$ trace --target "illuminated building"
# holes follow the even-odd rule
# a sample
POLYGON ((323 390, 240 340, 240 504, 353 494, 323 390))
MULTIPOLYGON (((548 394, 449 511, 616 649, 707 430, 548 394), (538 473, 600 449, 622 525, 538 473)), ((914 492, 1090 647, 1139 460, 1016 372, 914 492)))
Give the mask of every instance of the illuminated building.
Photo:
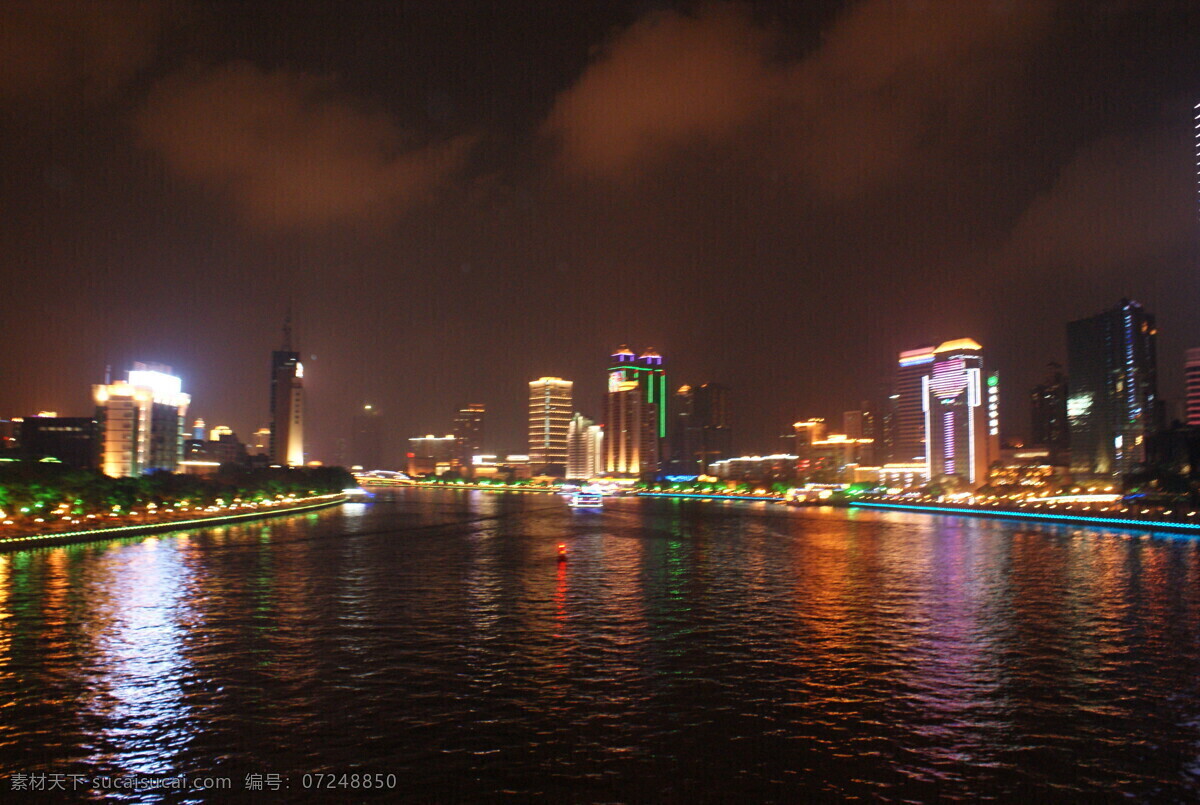
POLYGON ((790 454, 774 454, 766 456, 745 456, 728 458, 712 463, 708 468, 708 473, 723 480, 735 480, 764 482, 790 480, 794 477, 797 456, 790 454))
POLYGON ((1067 415, 1068 382, 1060 364, 1050 363, 1045 381, 1033 388, 1030 395, 1031 409, 1031 445, 1048 448, 1050 464, 1059 464, 1069 446, 1069 431, 1067 415))
POLYGON ((18 445, 18 435, 20 424, 20 418, 14 419, 8 419, 0 418, 0 451, 15 449, 18 445))
POLYGON ((826 426, 824 418, 812 418, 808 420, 800 421, 793 424, 792 448, 797 458, 795 470, 797 476, 806 476, 812 461, 811 449, 814 443, 825 439, 826 431, 826 426))
POLYGON ((522 454, 508 454, 501 461, 497 455, 489 454, 472 456, 473 475, 477 478, 520 479, 530 479, 533 474, 528 455, 522 454))
POLYGON ((568 455, 568 432, 573 410, 572 392, 573 382, 555 377, 543 377, 529 383, 528 426, 529 462, 535 472, 556 475, 565 474, 568 455))
POLYGON ((204 418, 197 418, 193 424, 192 438, 195 440, 201 440, 205 439, 206 425, 204 418))
POLYGON ((927 465, 923 462, 895 462, 885 464, 878 469, 879 484, 887 488, 903 490, 921 487, 927 482, 927 465))
POLYGON ((259 428, 254 433, 250 452, 255 455, 269 455, 270 447, 270 436, 271 432, 269 428, 259 428))
POLYGON ((620 372, 610 372, 606 400, 605 471, 610 474, 625 475, 639 475, 657 472, 659 459, 659 440, 656 427, 658 409, 644 400, 642 388, 636 380, 625 380, 620 372))
POLYGON ((1009 494, 1017 494, 1048 489, 1057 478, 1057 470, 1052 458, 1053 452, 1049 447, 1031 448, 1001 449, 999 460, 989 468, 989 484, 1009 494))
POLYGON ((654 406, 654 426, 657 437, 662 441, 668 437, 668 406, 666 378, 662 356, 653 349, 647 349, 639 356, 635 357, 634 353, 625 345, 621 345, 610 357, 609 375, 618 374, 623 381, 636 381, 640 387, 642 401, 646 404, 654 406))
POLYGON ((219 441, 223 436, 234 435, 232 428, 226 425, 219 425, 213 427, 209 432, 209 441, 219 441))
POLYGON ((732 456, 732 439, 727 388, 719 384, 708 383, 698 386, 683 385, 677 391, 674 397, 671 440, 671 471, 683 474, 703 474, 707 466, 717 461, 732 456))
POLYGON ((895 383, 891 399, 891 410, 889 460, 895 463, 926 462, 925 435, 925 419, 923 405, 923 384, 931 369, 934 359, 934 347, 930 345, 900 352, 895 377, 895 383))
POLYGON ((982 347, 972 339, 957 339, 937 346, 928 374, 923 379, 923 412, 925 417, 928 478, 932 480, 944 477, 958 477, 974 490, 988 482, 988 469, 992 461, 999 458, 998 419, 998 375, 985 375, 982 347))
POLYGON ((458 444, 459 460, 464 469, 472 467, 472 457, 483 452, 486 407, 483 403, 471 403, 459 409, 454 419, 453 432, 458 444))
POLYGON ((575 413, 570 422, 568 430, 568 453, 565 477, 576 480, 585 480, 601 475, 605 472, 604 451, 604 429, 580 413, 575 413))
POLYGON ((1070 388, 1067 404, 1072 473, 1105 476, 1131 473, 1144 459, 1144 440, 1159 426, 1156 369, 1156 330, 1154 320, 1136 301, 1122 300, 1116 307, 1095 316, 1069 323, 1067 327, 1070 388))
POLYGON ((303 366, 298 352, 292 350, 290 314, 285 320, 281 350, 272 351, 270 402, 271 409, 270 442, 270 455, 272 463, 284 466, 304 466, 303 418, 303 366))
POLYGON ((803 475, 804 479, 813 482, 833 483, 854 481, 853 472, 856 467, 868 466, 872 463, 874 450, 874 440, 869 438, 853 438, 844 434, 830 434, 826 437, 813 442, 806 448, 807 468, 803 475))
POLYGON ((1185 367, 1185 420, 1187 425, 1200 425, 1200 348, 1187 349, 1185 367))
POLYGON ((93 395, 97 408, 97 420, 100 431, 100 470, 111 477, 135 476, 153 470, 176 472, 183 457, 184 424, 190 396, 181 392, 181 379, 171 374, 170 367, 154 364, 135 363, 126 381, 93 386, 93 395))
POLYGON ((100 439, 99 425, 97 419, 82 417, 48 417, 40 414, 34 417, 26 417, 19 424, 19 442, 23 456, 34 459, 53 458, 70 467, 77 469, 92 470, 98 468, 100 439))
POLYGON ((431 434, 422 437, 410 438, 406 472, 410 475, 442 475, 457 466, 456 447, 457 442, 453 435, 438 437, 431 434))

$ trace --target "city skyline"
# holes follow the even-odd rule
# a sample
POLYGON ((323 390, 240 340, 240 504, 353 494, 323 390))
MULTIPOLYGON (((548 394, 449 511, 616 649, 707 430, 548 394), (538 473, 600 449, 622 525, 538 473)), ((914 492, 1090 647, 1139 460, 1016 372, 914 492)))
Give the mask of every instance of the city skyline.
MULTIPOLYGON (((593 375, 593 350, 624 341, 656 346, 679 378, 728 385, 738 448, 754 449, 796 418, 837 415, 877 396, 899 351, 967 333, 984 344, 1010 390, 1032 388, 1048 361, 1067 362, 1062 322, 1092 315, 1121 297, 1136 298, 1160 317, 1160 392, 1176 407, 1183 398, 1183 351, 1199 344, 1193 134, 1200 9, 1168 2, 1149 9, 1022 0, 993 13, 975 4, 933 2, 918 6, 872 0, 856 3, 585 3, 521 17, 494 10, 432 15, 413 7, 350 4, 334 13, 328 6, 214 3, 181 17, 165 2, 52 29, 14 3, 0 12, 13 37, 48 42, 44 57, 0 78, 11 115, 0 123, 7 217, 0 225, 9 302, 0 361, 0 415, 47 409, 87 413, 87 386, 142 358, 171 364, 197 396, 195 412, 247 435, 266 423, 260 356, 277 346, 277 323, 290 302, 304 357, 310 453, 332 459, 361 401, 373 400, 403 434, 449 430, 455 405, 484 399, 493 434, 521 432, 524 383, 547 374, 577 379, 580 410, 596 418, 604 380, 593 375), (252 137, 253 110, 271 109, 261 129, 296 134, 282 151, 252 137), (958 48, 986 47, 1001 59, 965 60, 958 48), (291 186, 258 169, 268 154, 291 186), (97 46, 108 40, 122 43, 111 60, 97 46)), ((1029 417, 1010 403, 1002 413, 1005 433, 1027 434, 1029 417)))

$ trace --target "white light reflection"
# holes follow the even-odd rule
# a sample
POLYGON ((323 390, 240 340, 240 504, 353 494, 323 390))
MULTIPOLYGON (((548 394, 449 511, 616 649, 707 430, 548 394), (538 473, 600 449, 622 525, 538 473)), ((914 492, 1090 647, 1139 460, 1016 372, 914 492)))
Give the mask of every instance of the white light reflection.
POLYGON ((151 537, 140 544, 125 546, 102 558, 103 568, 90 581, 104 592, 93 621, 102 630, 95 639, 94 686, 97 690, 91 704, 91 716, 104 725, 92 760, 119 768, 128 773, 171 774, 180 772, 178 761, 195 730, 190 707, 185 698, 184 684, 193 674, 182 652, 186 621, 191 621, 188 594, 192 572, 180 556, 186 545, 151 537))

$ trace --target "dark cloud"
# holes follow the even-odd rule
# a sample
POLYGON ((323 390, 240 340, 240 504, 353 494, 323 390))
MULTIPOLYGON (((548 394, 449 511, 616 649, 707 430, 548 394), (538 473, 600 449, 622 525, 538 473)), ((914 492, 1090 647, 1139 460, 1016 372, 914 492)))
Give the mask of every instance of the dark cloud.
POLYGON ((162 0, 8 0, 0 5, 0 98, 62 101, 67 98, 86 101, 104 99, 127 82, 154 57, 165 25, 181 4, 162 0))
POLYGON ((1015 225, 1010 238, 1000 251, 998 264, 1014 271, 1025 269, 1065 271, 1073 275, 1152 268, 1158 259, 1171 256, 1195 245, 1196 229, 1193 201, 1195 189, 1190 175, 1187 142, 1177 131, 1155 130, 1132 136, 1109 136, 1086 146, 1060 171, 1051 188, 1034 198, 1015 225))
POLYGON ((727 137, 746 121, 760 115, 771 103, 773 77, 764 59, 770 39, 733 6, 709 6, 696 17, 672 11, 651 13, 616 37, 573 86, 558 98, 544 129, 562 140, 562 159, 568 169, 597 174, 620 173, 639 166, 642 161, 690 139, 727 137))
POLYGON ((693 13, 654 12, 616 36, 573 86, 559 96, 543 129, 561 142, 561 163, 568 171, 624 176, 696 142, 730 143, 753 154, 767 171, 805 175, 816 190, 835 198, 854 197, 872 186, 923 172, 930 161, 957 152, 968 135, 978 151, 994 145, 1009 119, 1012 100, 1007 83, 1023 71, 1025 51, 1049 32, 1056 3, 1046 0, 965 3, 958 0, 863 0, 836 19, 816 49, 798 59, 781 58, 775 32, 755 24, 747 8, 713 3, 693 13))
POLYGON ((266 229, 291 229, 336 223, 386 220, 426 199, 462 162, 472 139, 466 136, 426 145, 401 129, 388 114, 368 109, 340 90, 331 79, 293 70, 265 71, 251 64, 240 62, 213 69, 192 71, 168 77, 154 87, 135 124, 143 142, 161 153, 167 165, 181 176, 228 195, 250 224, 266 229))

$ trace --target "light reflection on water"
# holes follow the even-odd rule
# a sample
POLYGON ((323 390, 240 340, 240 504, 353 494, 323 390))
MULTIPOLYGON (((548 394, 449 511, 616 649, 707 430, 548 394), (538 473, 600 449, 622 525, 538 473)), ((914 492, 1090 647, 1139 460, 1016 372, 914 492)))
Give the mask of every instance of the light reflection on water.
POLYGON ((0 555, 0 771, 123 773, 281 773, 360 769, 398 774, 402 799, 489 799, 499 794, 592 800, 709 800, 850 796, 896 799, 1110 796, 1170 799, 1194 798, 1200 769, 1200 565, 1197 542, 927 515, 667 500, 616 499, 602 512, 573 512, 553 496, 410 491, 322 513, 175 535, 0 555), (568 543, 569 561, 556 562, 557 543, 568 543))

